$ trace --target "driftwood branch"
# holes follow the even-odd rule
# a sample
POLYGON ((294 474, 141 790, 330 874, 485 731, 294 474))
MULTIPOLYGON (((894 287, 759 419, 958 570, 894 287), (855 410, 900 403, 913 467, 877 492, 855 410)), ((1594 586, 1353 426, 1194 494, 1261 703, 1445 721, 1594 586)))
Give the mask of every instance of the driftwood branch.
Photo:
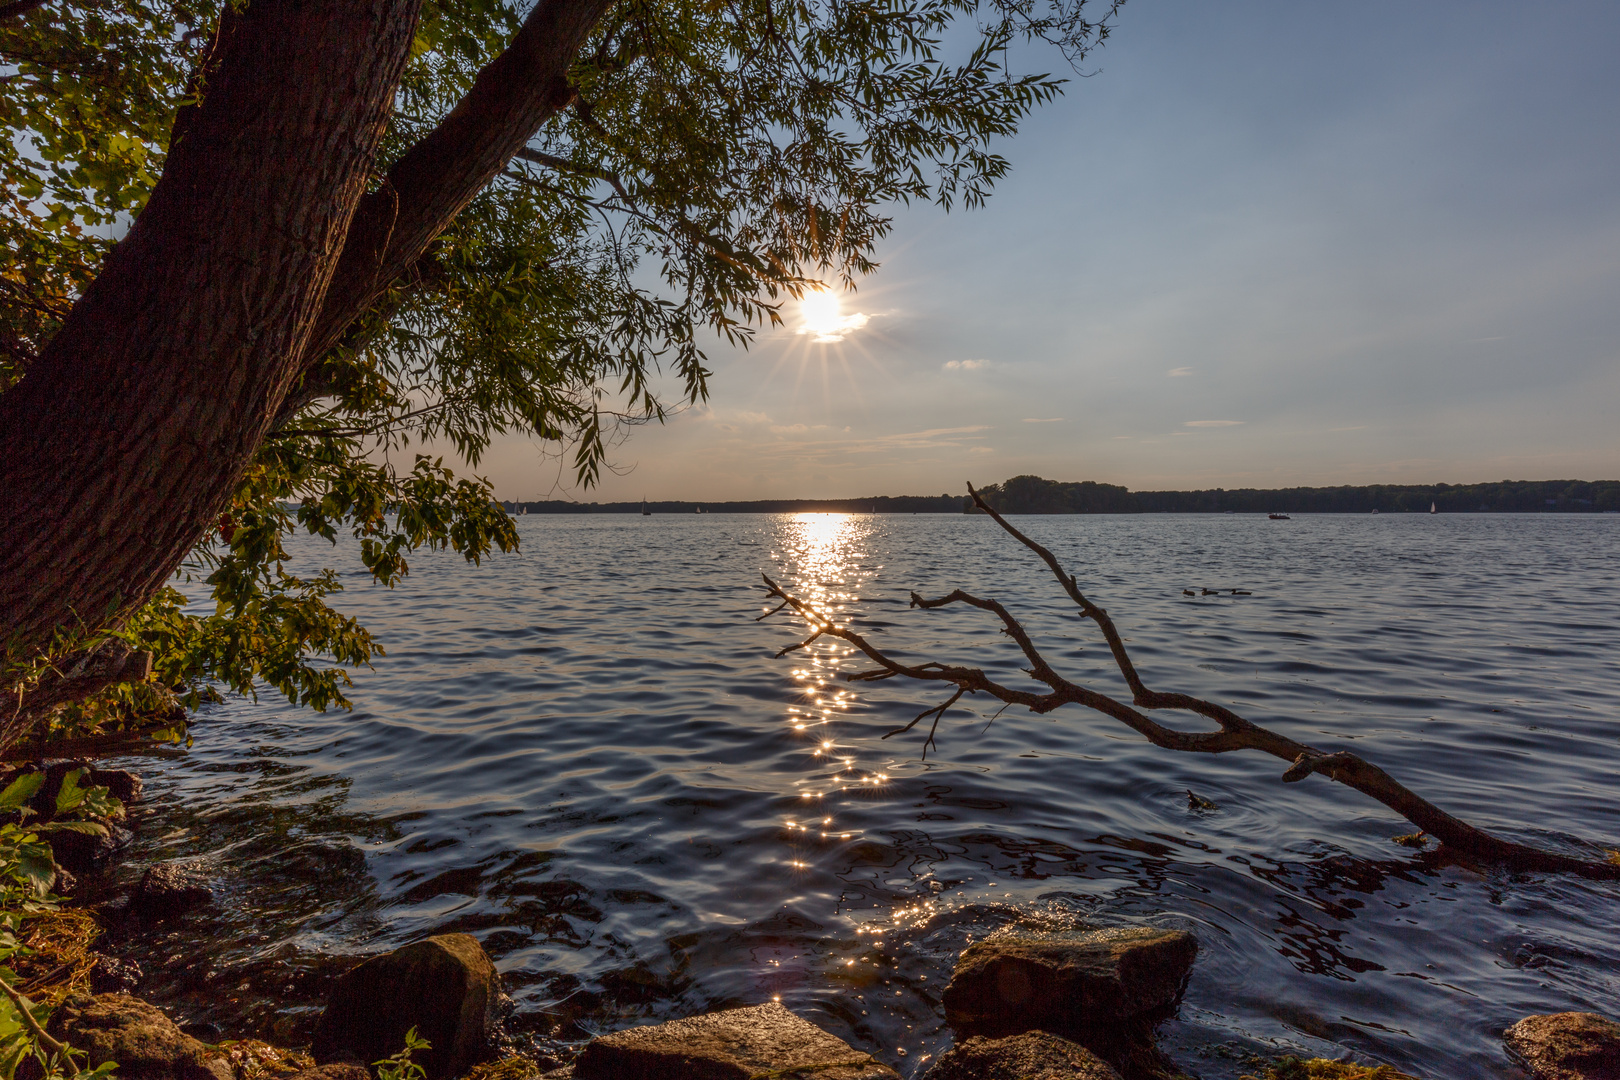
POLYGON ((897 677, 950 684, 957 689, 947 703, 921 712, 913 721, 883 737, 908 731, 930 714, 935 720, 923 749, 933 744, 940 716, 964 694, 985 693, 1009 706, 1021 705, 1040 715, 1075 703, 1119 720, 1162 749, 1213 754, 1252 749, 1291 763, 1280 779, 1294 784, 1316 773, 1375 799, 1454 851, 1518 869, 1563 872, 1594 879, 1620 880, 1620 864, 1580 859, 1501 839, 1464 822, 1410 791, 1381 769, 1348 751, 1326 752, 1260 727, 1221 705, 1184 694, 1151 690, 1146 686, 1108 612, 1088 599, 1050 550, 1024 535, 968 486, 977 507, 1046 563, 1067 595, 1100 630, 1132 695, 1128 703, 1067 680, 1044 659, 1025 629, 1002 604, 957 590, 933 600, 911 594, 911 607, 931 609, 962 603, 994 614, 1028 661, 1025 671, 1044 691, 1019 690, 996 682, 978 668, 902 661, 765 577, 768 594, 806 620, 811 632, 804 640, 781 651, 779 657, 808 646, 823 636, 840 639, 855 647, 878 667, 843 675, 846 681, 865 682, 897 677), (1166 727, 1147 715, 1147 710, 1184 710, 1214 722, 1216 730, 1189 732, 1166 727))

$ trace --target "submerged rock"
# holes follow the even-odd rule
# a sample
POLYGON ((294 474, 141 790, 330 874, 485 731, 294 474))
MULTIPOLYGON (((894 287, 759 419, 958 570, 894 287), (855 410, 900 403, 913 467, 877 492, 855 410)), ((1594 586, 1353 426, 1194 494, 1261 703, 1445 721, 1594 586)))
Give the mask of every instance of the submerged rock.
POLYGON ((764 1076, 785 1080, 894 1080, 898 1074, 868 1055, 774 1003, 760 1006, 730 1010, 621 1031, 594 1039, 577 1060, 572 1073, 575 1080, 744 1080, 764 1076))
POLYGON ((1050 932, 1017 931, 973 944, 961 954, 943 998, 947 1022, 960 1034, 1002 1036, 1035 1029, 1065 1034, 1161 1013, 1174 1006, 1184 989, 1197 951, 1196 939, 1182 931, 1143 928, 1114 928, 1097 930, 1050 932))
POLYGON ((201 1042, 182 1033, 177 1025, 157 1007, 125 993, 91 996, 79 995, 68 998, 52 1017, 47 1029, 53 1036, 87 1053, 90 1066, 117 1061, 119 1076, 129 1080, 232 1080, 233 1073, 221 1062, 204 1062, 205 1048, 201 1042))
POLYGON ((1107 1063, 1079 1044, 1048 1032, 1031 1031, 1000 1039, 970 1037, 942 1055, 922 1080, 1120 1080, 1119 1074, 1107 1063))
POLYGON ((1523 1064, 1536 1080, 1620 1080, 1620 1024, 1594 1013, 1568 1012, 1558 1014, 1529 1016, 1504 1031, 1504 1040, 1511 1054, 1523 1064))
POLYGON ((402 1050, 407 1031, 414 1026, 432 1047, 412 1057, 432 1080, 459 1076, 491 1054, 491 1040, 497 1025, 501 994, 494 966, 477 941, 465 933, 434 936, 368 960, 338 978, 315 1032, 311 1052, 320 1065, 357 1061, 369 1064, 402 1050))
POLYGON ((212 892, 201 874, 180 863, 157 863, 145 871, 131 898, 130 905, 131 912, 144 918, 153 919, 175 918, 212 899, 212 892))

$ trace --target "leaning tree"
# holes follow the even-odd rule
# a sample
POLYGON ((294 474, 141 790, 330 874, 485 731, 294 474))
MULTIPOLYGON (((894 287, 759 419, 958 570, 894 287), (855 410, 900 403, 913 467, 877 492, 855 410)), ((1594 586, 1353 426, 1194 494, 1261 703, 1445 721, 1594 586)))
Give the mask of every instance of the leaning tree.
POLYGON ((978 204, 1009 166, 990 146, 1063 83, 1027 69, 1054 49, 1073 64, 1104 39, 1118 0, 1091 19, 1082 0, 742 0, 697 4, 642 0, 25 0, 0 6, 0 110, 11 136, 0 145, 0 226, 8 242, 0 286, 0 618, 6 642, 0 748, 73 714, 90 731, 155 706, 264 683, 318 708, 342 701, 343 672, 312 657, 361 664, 379 648, 364 628, 326 606, 337 576, 289 573, 281 540, 291 530, 355 534, 363 563, 384 584, 407 572, 407 554, 427 543, 476 558, 517 541, 486 485, 406 448, 447 444, 474 465, 493 437, 516 430, 570 449, 575 474, 592 482, 616 431, 707 393, 703 334, 741 344, 802 289, 867 273, 896 203, 978 204), (177 575, 206 581, 216 610, 201 617, 171 585, 177 575))

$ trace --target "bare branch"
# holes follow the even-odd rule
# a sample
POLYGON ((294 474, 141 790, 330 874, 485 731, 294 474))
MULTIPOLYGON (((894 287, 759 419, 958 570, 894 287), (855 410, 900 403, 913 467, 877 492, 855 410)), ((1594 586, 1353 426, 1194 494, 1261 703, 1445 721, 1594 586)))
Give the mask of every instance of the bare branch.
POLYGON ((1219 705, 1183 694, 1149 691, 1136 670, 1108 613, 1087 599, 1051 552, 1009 524, 969 486, 974 502, 1003 529, 1043 559, 1070 598, 1098 625, 1132 694, 1131 705, 1067 680, 1048 664, 1025 629, 1002 604, 957 590, 932 601, 911 593, 912 607, 931 609, 961 603, 993 613, 1030 663, 1027 673, 1047 689, 1041 694, 1003 686, 978 669, 931 662, 904 663, 764 576, 769 594, 782 602, 769 615, 790 607, 815 631, 802 642, 784 649, 778 656, 805 647, 824 636, 846 641, 879 666, 841 676, 848 682, 865 682, 901 676, 919 681, 952 683, 957 689, 948 701, 919 713, 911 722, 884 735, 884 739, 910 730, 929 715, 934 718, 923 752, 933 745, 940 717, 965 693, 985 693, 1002 701, 1004 709, 1016 704, 1042 715, 1071 702, 1105 714, 1133 728, 1158 747, 1185 752, 1221 753, 1254 749, 1291 763, 1280 779, 1292 784, 1317 773, 1375 799, 1454 850, 1521 869, 1566 872, 1593 879, 1620 880, 1620 864, 1579 859, 1504 840, 1463 822, 1413 793, 1376 766, 1347 751, 1326 753, 1261 727, 1219 705), (1146 715, 1142 709, 1173 709, 1193 712, 1219 724, 1218 731, 1190 732, 1164 727, 1146 715))
POLYGON ((935 735, 939 721, 945 713, 967 690, 959 687, 951 698, 942 704, 923 711, 909 723, 886 733, 882 738, 886 739, 894 735, 903 733, 912 729, 925 717, 933 714, 934 720, 924 744, 923 756, 926 760, 927 749, 931 746, 936 746, 935 735))

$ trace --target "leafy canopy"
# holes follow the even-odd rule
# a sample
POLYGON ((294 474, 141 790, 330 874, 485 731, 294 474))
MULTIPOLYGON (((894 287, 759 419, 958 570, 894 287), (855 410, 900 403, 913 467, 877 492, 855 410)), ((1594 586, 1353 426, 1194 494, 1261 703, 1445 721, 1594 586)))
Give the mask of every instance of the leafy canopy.
MULTIPOLYGON (((408 554, 422 546, 454 549, 474 561, 519 542, 484 481, 457 477, 421 445, 448 446, 475 468, 494 437, 521 432, 565 452, 579 482, 593 484, 620 434, 707 395, 706 340, 744 347, 759 328, 779 323, 781 302, 825 282, 848 287, 869 271, 897 204, 979 205, 1010 165, 992 146, 1062 88, 1063 78, 1020 70, 1022 60, 1076 62, 1105 38, 1118 0, 1090 19, 1084 0, 620 0, 572 67, 576 102, 545 128, 298 386, 216 533, 199 544, 176 585, 204 584, 213 613, 198 614, 196 591, 166 590, 118 632, 157 655, 157 683, 194 707, 218 685, 247 693, 262 684, 318 709, 344 704, 345 670, 382 652, 370 633, 326 604, 341 585, 334 570, 303 578, 288 571, 283 539, 296 531, 351 539, 375 581, 391 586, 408 572, 408 554)), ((0 114, 11 138, 0 143, 0 227, 8 239, 0 276, 0 391, 21 376, 160 176, 175 107, 207 91, 193 79, 219 16, 217 0, 60 0, 0 26, 0 114)), ((517 31, 527 7, 498 0, 427 0, 385 141, 383 168, 434 128, 517 31)), ((154 692, 125 686, 109 702, 69 711, 64 730, 133 723, 154 692)))

